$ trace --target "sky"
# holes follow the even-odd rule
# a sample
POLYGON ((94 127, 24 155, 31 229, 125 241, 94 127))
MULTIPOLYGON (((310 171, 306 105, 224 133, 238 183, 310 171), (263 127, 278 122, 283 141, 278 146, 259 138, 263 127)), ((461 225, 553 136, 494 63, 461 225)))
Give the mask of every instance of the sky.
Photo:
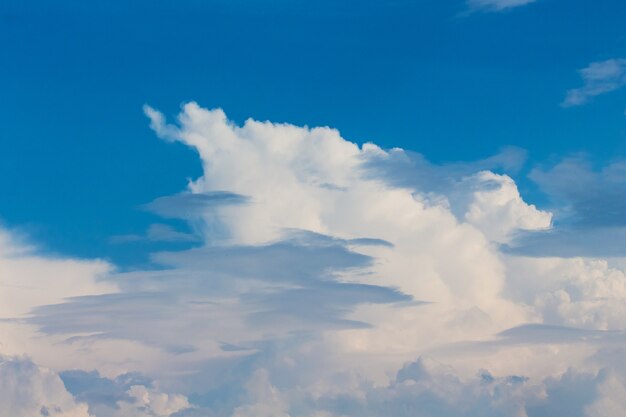
POLYGON ((281 0, 83 1, 5 0, 0 10, 0 417, 338 417, 543 416, 618 417, 626 414, 626 58, 626 3, 616 0, 397 0, 377 1, 281 0))

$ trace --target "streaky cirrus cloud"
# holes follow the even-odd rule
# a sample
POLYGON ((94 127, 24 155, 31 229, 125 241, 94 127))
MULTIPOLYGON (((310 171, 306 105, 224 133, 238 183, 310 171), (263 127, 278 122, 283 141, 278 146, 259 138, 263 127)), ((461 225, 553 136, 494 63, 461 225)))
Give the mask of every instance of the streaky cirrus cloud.
POLYGON ((526 5, 534 2, 537 0, 467 0, 467 4, 470 10, 496 12, 504 11, 510 9, 526 5))
POLYGON ((604 94, 620 89, 626 84, 626 59, 615 58, 591 63, 586 67, 579 71, 584 86, 569 90, 561 104, 564 107, 568 107, 579 106, 585 104, 595 97, 604 94))

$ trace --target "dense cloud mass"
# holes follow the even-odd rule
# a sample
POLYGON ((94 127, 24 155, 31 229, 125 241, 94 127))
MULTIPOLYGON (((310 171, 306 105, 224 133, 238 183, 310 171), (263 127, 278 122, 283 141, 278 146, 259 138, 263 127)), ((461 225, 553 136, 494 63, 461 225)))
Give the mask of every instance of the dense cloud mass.
POLYGON ((66 389, 59 376, 49 370, 40 368, 27 359, 1 357, 0 362, 0 393, 1 415, 9 417, 33 417, 37 416, 48 417, 91 417, 87 410, 87 405, 75 402, 74 398, 66 389))
POLYGON ((545 237, 569 233, 576 228, 623 227, 618 216, 602 218, 594 201, 622 201, 602 187, 608 181, 622 181, 618 164, 598 173, 585 170, 593 197, 574 190, 561 178, 568 170, 585 168, 568 160, 553 168, 533 171, 532 177, 558 201, 565 198, 581 217, 561 228, 550 213, 525 202, 508 172, 518 168, 525 154, 510 148, 488 159, 464 164, 434 165, 421 156, 399 149, 385 150, 369 142, 361 146, 347 141, 334 128, 308 128, 250 120, 239 126, 228 120, 222 109, 209 110, 186 103, 175 125, 151 107, 144 108, 158 137, 194 148, 202 162, 203 174, 178 194, 146 202, 145 209, 164 217, 188 221, 192 234, 161 224, 152 225, 144 235, 121 238, 197 242, 192 249, 152 253, 151 268, 120 271, 106 262, 50 259, 43 256, 10 231, 0 233, 0 295, 3 299, 0 354, 29 356, 5 358, 0 371, 0 379, 12 387, 11 413, 0 411, 0 416, 158 416, 187 417, 494 416, 539 417, 557 415, 619 417, 625 409, 626 273, 623 260, 579 241, 582 253, 558 253, 545 237))

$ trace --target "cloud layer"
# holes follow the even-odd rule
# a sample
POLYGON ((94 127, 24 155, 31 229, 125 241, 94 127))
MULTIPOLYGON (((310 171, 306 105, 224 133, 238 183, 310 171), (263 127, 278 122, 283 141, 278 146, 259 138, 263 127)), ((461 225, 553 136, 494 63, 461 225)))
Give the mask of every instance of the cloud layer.
MULTIPOLYGON (((360 146, 343 139, 338 131, 327 127, 310 128, 250 120, 238 127, 219 109, 209 110, 188 102, 173 125, 151 107, 144 108, 158 137, 194 148, 202 161, 203 174, 177 195, 162 197, 142 207, 164 217, 187 221, 191 234, 157 223, 135 240, 194 241, 194 248, 152 253, 150 268, 121 271, 105 262, 46 258, 9 231, 0 232, 0 282, 4 299, 1 354, 26 354, 32 359, 7 359, 6 378, 16 381, 16 392, 32 392, 32 386, 43 387, 30 403, 15 395, 15 415, 56 415, 67 408, 77 416, 275 417, 280 416, 528 416, 573 415, 615 417, 621 415, 626 367, 624 352, 626 274, 620 261, 603 259, 604 250, 578 258, 555 253, 539 257, 527 248, 529 240, 564 230, 553 222, 553 214, 525 202, 509 172, 515 172, 524 161, 524 152, 511 148, 483 161, 443 165, 430 164, 423 156, 398 149, 386 150, 370 143, 360 146)), ((610 199, 620 171, 617 165, 596 173, 577 162, 565 161, 560 166, 534 171, 533 178, 558 200, 578 214, 575 224, 609 227, 622 225, 617 215, 608 220, 589 201, 602 201, 571 189, 563 179, 571 169, 584 170, 590 188, 610 199)))

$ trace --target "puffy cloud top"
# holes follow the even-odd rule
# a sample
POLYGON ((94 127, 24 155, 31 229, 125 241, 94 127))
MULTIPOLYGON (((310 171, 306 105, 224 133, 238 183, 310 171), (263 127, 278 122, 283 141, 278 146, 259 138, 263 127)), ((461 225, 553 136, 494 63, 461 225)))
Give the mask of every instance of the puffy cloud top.
MULTIPOLYGON (((433 165, 419 154, 346 141, 337 130, 249 120, 238 127, 219 109, 209 110, 188 102, 173 125, 151 107, 144 108, 156 133, 166 140, 180 142, 197 150, 204 172, 177 195, 161 197, 143 206, 157 215, 189 222, 193 233, 181 233, 170 225, 154 224, 134 240, 194 241, 192 249, 152 253, 152 267, 121 271, 105 262, 45 258, 9 232, 0 232, 0 294, 5 321, 0 322, 3 354, 26 352, 50 372, 24 359, 9 359, 1 376, 11 388, 14 415, 225 417, 438 415, 543 417, 549 415, 620 416, 626 366, 610 358, 623 354, 626 276, 619 262, 588 258, 528 257, 510 250, 524 236, 554 233, 552 214, 525 202, 509 172, 523 164, 524 153, 512 148, 485 160, 463 164, 433 165), (562 393, 572 393, 577 401, 567 400, 562 393)), ((583 202, 550 171, 535 171, 534 176, 570 199, 583 202)), ((603 183, 603 174, 589 174, 589 184, 603 183)))

